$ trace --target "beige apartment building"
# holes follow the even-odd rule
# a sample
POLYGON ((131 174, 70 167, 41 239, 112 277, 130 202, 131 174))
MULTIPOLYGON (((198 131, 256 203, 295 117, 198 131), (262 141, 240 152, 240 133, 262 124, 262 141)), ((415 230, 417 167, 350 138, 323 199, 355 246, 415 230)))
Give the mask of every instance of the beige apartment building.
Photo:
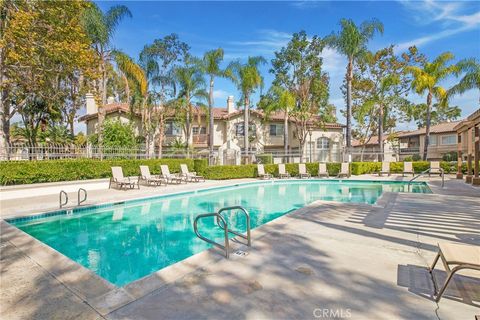
MULTIPOLYGON (((441 160, 445 154, 457 151, 457 132, 455 128, 461 121, 453 121, 451 122, 446 122, 431 126, 430 129, 430 138, 427 156, 427 160, 441 160)), ((424 148, 426 129, 421 127, 420 129, 411 131, 406 131, 398 133, 397 136, 399 143, 401 161, 404 157, 416 154, 422 155, 424 148)))
MULTIPOLYGON (((227 100, 227 106, 222 108, 217 107, 213 108, 214 126, 214 135, 213 139, 214 149, 217 154, 240 154, 244 148, 244 111, 236 108, 233 97, 229 96, 227 100)), ((341 153, 344 142, 344 125, 337 123, 324 123, 320 125, 321 119, 315 118, 311 120, 311 125, 303 153, 303 157, 312 161, 341 161, 341 153)), ((284 153, 284 116, 283 112, 277 112, 266 117, 261 111, 253 109, 250 113, 250 119, 249 134, 252 140, 250 144, 251 150, 257 153, 265 153, 280 154, 284 153)), ((108 104, 104 107, 106 114, 106 119, 117 119, 126 123, 133 121, 134 127, 137 135, 142 135, 140 114, 131 114, 128 104, 115 102, 110 98, 108 104)), ((207 118, 202 110, 193 117, 193 132, 189 142, 196 150, 201 152, 208 149, 207 118)), ((98 116, 98 110, 92 95, 86 95, 86 114, 79 119, 86 123, 87 135, 97 132, 98 116)), ((167 150, 174 140, 178 139, 185 142, 186 136, 182 127, 173 118, 167 120, 163 145, 167 150)), ((292 118, 289 122, 289 137, 288 141, 289 153, 300 155, 300 145, 295 127, 294 121, 292 118)), ((280 158, 274 159, 275 161, 279 162, 280 158)), ((224 157, 219 157, 221 162, 224 157)))

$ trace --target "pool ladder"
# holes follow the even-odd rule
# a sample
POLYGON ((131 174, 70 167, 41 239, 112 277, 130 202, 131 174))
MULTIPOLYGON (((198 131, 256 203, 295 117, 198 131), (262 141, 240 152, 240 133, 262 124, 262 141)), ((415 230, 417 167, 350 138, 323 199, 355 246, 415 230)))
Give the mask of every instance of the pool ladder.
MULTIPOLYGON (((408 185, 408 190, 410 193, 411 187, 412 182, 416 180, 418 178, 426 174, 426 173, 430 173, 431 169, 432 168, 430 168, 423 171, 409 180, 408 185)), ((444 170, 441 168, 439 168, 439 169, 441 176, 442 180, 441 187, 444 188, 445 181, 444 176, 444 170)))
MULTIPOLYGON (((85 189, 81 188, 79 188, 77 194, 77 205, 79 206, 84 202, 87 200, 87 192, 85 189), (84 196, 82 200, 81 198, 81 193, 83 190, 84 196)), ((64 190, 61 190, 59 196, 59 207, 61 208, 66 205, 67 205, 69 200, 68 195, 64 190), (62 201, 62 195, 64 196, 65 200, 66 201, 62 201)))
POLYGON ((250 216, 247 210, 241 206, 234 206, 230 207, 225 207, 221 209, 217 212, 211 213, 201 214, 196 217, 194 221, 194 231, 197 236, 201 239, 225 251, 225 258, 229 258, 229 250, 230 252, 228 234, 230 233, 247 240, 247 245, 251 246, 250 218, 250 216), (217 225, 224 231, 224 243, 223 245, 201 235, 198 229, 198 221, 201 219, 207 217, 215 217, 217 225), (229 211, 233 210, 237 210, 237 212, 243 212, 246 218, 246 235, 243 234, 230 229, 225 219, 222 215, 222 212, 229 211))

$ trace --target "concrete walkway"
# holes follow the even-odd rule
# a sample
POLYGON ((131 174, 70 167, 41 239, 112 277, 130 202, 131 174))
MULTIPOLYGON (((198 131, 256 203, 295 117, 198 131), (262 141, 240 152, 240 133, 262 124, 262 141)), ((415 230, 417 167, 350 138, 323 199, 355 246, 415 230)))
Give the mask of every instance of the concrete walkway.
MULTIPOLYGON (((433 259, 438 241, 450 241, 480 245, 480 189, 467 186, 459 181, 449 179, 443 191, 435 186, 439 182, 435 180, 432 185, 433 194, 385 193, 375 206, 320 201, 259 227, 252 232, 253 248, 240 247, 249 254, 242 257, 234 255, 229 260, 223 259, 215 248, 188 259, 181 271, 166 270, 133 285, 120 288, 96 285, 94 279, 65 274, 70 268, 64 256, 43 253, 36 240, 26 235, 22 241, 2 224, 1 247, 1 274, 0 317, 7 319, 98 319, 300 319, 348 317, 352 319, 472 319, 475 314, 480 314, 480 274, 466 272, 456 276, 445 297, 437 304, 431 298, 433 287, 427 268, 433 259), (88 293, 100 289, 90 294, 103 299, 91 299, 88 293), (84 290, 76 290, 83 283, 84 290)), ((117 198, 131 192, 107 191, 117 198)), ((446 275, 440 268, 435 274, 440 282, 446 275)))

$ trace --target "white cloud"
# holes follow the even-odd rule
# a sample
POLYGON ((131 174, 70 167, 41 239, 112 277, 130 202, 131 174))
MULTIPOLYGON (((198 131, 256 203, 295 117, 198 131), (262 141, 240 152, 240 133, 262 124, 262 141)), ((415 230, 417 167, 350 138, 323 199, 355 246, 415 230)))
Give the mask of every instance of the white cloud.
POLYGON ((218 89, 213 91, 213 95, 215 99, 226 99, 229 95, 229 93, 223 90, 218 89))

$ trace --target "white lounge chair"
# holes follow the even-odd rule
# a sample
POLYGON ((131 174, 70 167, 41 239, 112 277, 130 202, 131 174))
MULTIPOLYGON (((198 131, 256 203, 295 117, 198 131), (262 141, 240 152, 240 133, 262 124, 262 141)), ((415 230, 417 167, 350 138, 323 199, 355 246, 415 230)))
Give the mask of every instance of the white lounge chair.
POLYGON ((257 164, 258 177, 261 179, 271 179, 272 177, 272 175, 268 173, 265 173, 265 170, 263 164, 257 164))
POLYGON ((152 175, 151 174, 148 166, 144 165, 140 166, 140 171, 141 173, 139 177, 139 183, 143 181, 145 184, 150 185, 158 186, 163 184, 161 183, 163 183, 167 184, 165 179, 162 178, 158 176, 152 175))
POLYGON ((345 177, 350 177, 349 163, 342 162, 341 165, 340 171, 337 176, 338 178, 345 177))
POLYGON ((289 172, 286 171, 285 164, 281 163, 279 165, 278 163, 279 178, 281 179, 286 178, 290 178, 290 176, 289 172))
POLYGON ((379 172, 379 176, 382 176, 382 174, 387 174, 389 176, 391 175, 390 168, 390 162, 382 162, 381 165, 381 170, 379 172))
POLYGON ((132 180, 128 177, 124 177, 122 168, 117 166, 114 167, 111 167, 112 175, 110 179, 109 185, 109 189, 111 188, 112 184, 115 184, 120 189, 124 188, 125 190, 129 188, 132 189, 137 185, 138 189, 139 187, 138 178, 137 181, 132 180))
POLYGON ((310 172, 309 174, 306 169, 306 165, 303 163, 299 163, 299 173, 298 177, 301 179, 306 178, 311 178, 310 172))
POLYGON ((183 182, 186 182, 186 179, 170 173, 168 165, 160 165, 162 176, 166 181, 167 183, 174 184, 179 184, 183 182))
POLYGON ((404 162, 404 168, 402 174, 402 176, 405 176, 405 174, 412 174, 412 176, 416 175, 414 173, 413 166, 412 162, 404 162))
POLYGON ((195 182, 200 182, 200 180, 206 181, 205 180, 203 176, 201 176, 197 175, 196 172, 190 172, 187 165, 185 164, 180 164, 181 172, 181 176, 186 177, 184 178, 188 181, 195 182))
POLYGON ((319 163, 318 176, 319 177, 329 177, 329 173, 328 172, 326 163, 319 163))
POLYGON ((429 269, 434 285, 436 303, 441 299, 441 298, 450 281, 456 272, 463 269, 480 270, 480 246, 462 244, 448 243, 438 244, 438 252, 431 267, 429 269), (433 271, 437 262, 441 257, 447 276, 446 281, 437 293, 437 287, 433 271))
POLYGON ((429 177, 432 174, 439 174, 441 176, 443 174, 443 170, 440 166, 440 162, 438 161, 432 161, 430 162, 430 166, 429 177))

